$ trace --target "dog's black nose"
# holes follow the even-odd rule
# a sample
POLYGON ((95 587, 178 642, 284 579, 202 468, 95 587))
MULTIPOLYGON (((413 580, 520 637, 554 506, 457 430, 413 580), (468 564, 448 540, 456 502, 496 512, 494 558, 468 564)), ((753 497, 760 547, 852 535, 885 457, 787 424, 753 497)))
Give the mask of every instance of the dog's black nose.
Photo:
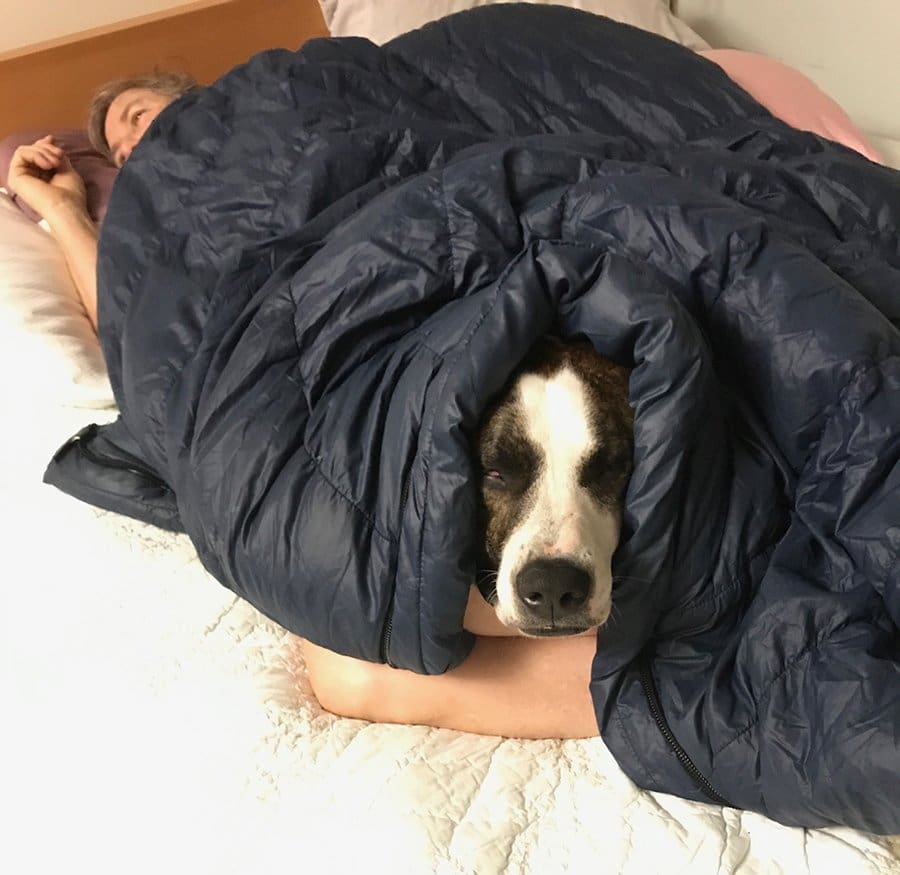
POLYGON ((530 614, 545 620, 554 621, 578 612, 587 600, 591 585, 591 579, 587 571, 569 561, 558 559, 537 559, 526 564, 517 575, 515 585, 517 595, 530 614))

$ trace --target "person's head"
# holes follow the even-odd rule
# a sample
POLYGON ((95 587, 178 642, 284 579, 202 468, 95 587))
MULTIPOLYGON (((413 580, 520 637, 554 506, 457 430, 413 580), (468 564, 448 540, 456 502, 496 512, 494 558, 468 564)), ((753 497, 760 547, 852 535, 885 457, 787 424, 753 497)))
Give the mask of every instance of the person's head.
POLYGON ((107 84, 96 92, 90 106, 88 116, 88 135, 94 148, 108 156, 117 167, 122 165, 151 123, 166 106, 199 85, 190 74, 175 72, 155 72, 114 81, 107 84))

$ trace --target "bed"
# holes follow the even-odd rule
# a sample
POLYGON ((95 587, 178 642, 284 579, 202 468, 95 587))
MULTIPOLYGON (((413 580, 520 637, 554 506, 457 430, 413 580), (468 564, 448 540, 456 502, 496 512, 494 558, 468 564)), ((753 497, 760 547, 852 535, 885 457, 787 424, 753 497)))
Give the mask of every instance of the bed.
MULTIPOLYGON (((622 773, 602 741, 529 741, 483 737, 422 727, 384 726, 334 717, 321 709, 311 691, 294 637, 210 578, 188 538, 83 504, 40 483, 46 464, 64 439, 90 422, 112 422, 116 416, 102 358, 78 312, 68 306, 67 273, 52 239, 5 197, 0 202, 1 346, 5 419, 0 476, 5 497, 0 513, 7 562, 2 604, 4 788, 8 814, 3 866, 10 871, 43 873, 88 860, 95 871, 258 872, 292 865, 324 872, 381 871, 468 873, 618 872, 765 873, 887 873, 900 868, 900 852, 890 839, 845 828, 810 830, 785 827, 759 815, 640 790, 622 773)), ((814 120, 898 167, 900 135, 887 81, 896 71, 886 33, 900 26, 893 4, 880 5, 866 45, 847 46, 832 38, 842 31, 812 3, 802 21, 773 2, 747 20, 740 2, 685 2, 666 7, 612 2, 608 11, 704 52, 713 49, 762 52, 803 71, 841 104, 848 114, 814 120), (868 63, 855 86, 845 74, 864 53, 868 63), (821 42, 799 39, 822 30, 821 42)), ((321 1, 324 21, 335 35, 363 34, 379 41, 472 3, 388 4, 321 1)), ((857 11, 833 3, 834 17, 857 18, 857 11)), ((39 121, 30 116, 10 127, 32 129, 39 121)))

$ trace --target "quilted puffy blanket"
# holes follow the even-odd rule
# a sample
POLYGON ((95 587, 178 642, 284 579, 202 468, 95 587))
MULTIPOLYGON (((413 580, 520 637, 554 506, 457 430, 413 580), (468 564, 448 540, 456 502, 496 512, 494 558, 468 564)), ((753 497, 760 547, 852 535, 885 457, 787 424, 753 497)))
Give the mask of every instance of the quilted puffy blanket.
POLYGON ((535 340, 548 331, 589 338, 600 352, 631 365, 637 449, 616 573, 617 620, 600 632, 591 685, 601 734, 624 770, 641 786, 755 810, 792 825, 841 823, 878 832, 900 832, 900 568, 900 390, 899 177, 834 144, 784 126, 709 63, 662 39, 569 9, 503 5, 453 17, 380 47, 361 40, 316 40, 297 53, 267 52, 165 111, 120 173, 101 239, 99 272, 101 336, 122 418, 115 426, 87 431, 57 454, 46 477, 79 497, 189 534, 204 564, 219 580, 287 629, 344 653, 425 672, 441 672, 463 660, 472 641, 460 626, 474 566, 476 479, 469 443, 481 413, 535 340))

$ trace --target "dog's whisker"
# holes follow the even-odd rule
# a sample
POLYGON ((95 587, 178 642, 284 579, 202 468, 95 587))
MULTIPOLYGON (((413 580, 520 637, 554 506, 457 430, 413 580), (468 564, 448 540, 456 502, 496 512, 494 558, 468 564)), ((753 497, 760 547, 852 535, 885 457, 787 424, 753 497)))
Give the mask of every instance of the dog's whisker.
POLYGON ((476 579, 475 584, 479 589, 487 602, 491 604, 495 604, 497 600, 497 584, 499 575, 497 571, 492 569, 481 569, 476 571, 476 579), (490 584, 490 589, 485 593, 485 587, 490 584))

